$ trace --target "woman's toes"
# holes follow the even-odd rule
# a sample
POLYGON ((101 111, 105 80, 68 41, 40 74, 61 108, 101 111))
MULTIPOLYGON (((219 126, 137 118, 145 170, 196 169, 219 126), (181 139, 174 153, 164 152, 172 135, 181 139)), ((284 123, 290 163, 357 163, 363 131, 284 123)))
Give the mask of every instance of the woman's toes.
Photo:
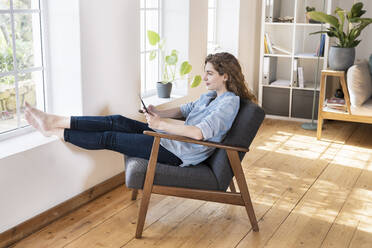
POLYGON ((25 117, 28 123, 34 127, 35 128, 39 130, 39 125, 38 123, 32 116, 29 112, 25 112, 25 117))
POLYGON ((25 105, 27 109, 30 109, 32 106, 26 101, 25 100, 25 105))

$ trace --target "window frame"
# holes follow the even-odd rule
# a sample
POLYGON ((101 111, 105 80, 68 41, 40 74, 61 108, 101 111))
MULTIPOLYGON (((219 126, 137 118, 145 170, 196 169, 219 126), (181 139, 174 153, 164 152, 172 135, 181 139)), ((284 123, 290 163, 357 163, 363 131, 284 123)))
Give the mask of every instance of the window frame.
POLYGON ((0 72, 0 77, 8 76, 10 75, 14 76, 14 84, 16 96, 16 109, 17 127, 0 133, 0 142, 7 139, 28 133, 34 130, 30 125, 21 126, 21 116, 20 107, 19 90, 18 86, 19 82, 19 74, 29 73, 36 72, 40 72, 41 76, 42 82, 37 82, 41 84, 40 86, 42 95, 41 98, 43 103, 37 102, 38 107, 42 107, 42 110, 46 111, 46 98, 47 100, 46 88, 48 75, 47 58, 48 53, 47 50, 47 33, 46 16, 45 12, 46 6, 45 0, 37 0, 38 4, 38 9, 14 9, 14 0, 10 0, 10 4, 9 9, 0 9, 0 14, 9 14, 11 22, 12 40, 13 64, 13 70, 9 72, 0 72), (38 14, 39 21, 38 25, 40 30, 40 52, 41 66, 33 67, 25 69, 18 69, 16 57, 16 49, 15 28, 14 14, 34 14, 38 14))
MULTIPOLYGON (((143 7, 140 6, 140 17, 141 19, 141 14, 143 11, 144 18, 143 25, 141 24, 142 20, 140 20, 140 32, 143 32, 144 42, 144 50, 142 50, 142 46, 140 46, 140 59, 141 61, 143 56, 144 60, 143 62, 144 68, 142 68, 142 60, 141 63, 141 87, 140 92, 142 97, 148 97, 156 95, 156 89, 147 90, 148 84, 152 82, 148 82, 146 72, 147 67, 147 63, 146 56, 148 56, 149 55, 151 51, 158 51, 158 55, 160 53, 160 49, 159 47, 155 49, 147 49, 148 47, 146 36, 147 29, 146 22, 146 11, 150 10, 153 11, 157 11, 158 17, 158 32, 162 37, 162 17, 163 13, 162 6, 162 0, 157 0, 158 4, 158 8, 147 8, 146 5, 147 0, 142 0, 143 2, 143 7), (144 74, 142 79, 142 69, 144 70, 144 74), (145 87, 143 89, 142 86, 143 86, 145 87)), ((162 71, 161 65, 160 56, 157 56, 157 62, 158 76, 157 81, 160 81, 160 79, 162 71)))

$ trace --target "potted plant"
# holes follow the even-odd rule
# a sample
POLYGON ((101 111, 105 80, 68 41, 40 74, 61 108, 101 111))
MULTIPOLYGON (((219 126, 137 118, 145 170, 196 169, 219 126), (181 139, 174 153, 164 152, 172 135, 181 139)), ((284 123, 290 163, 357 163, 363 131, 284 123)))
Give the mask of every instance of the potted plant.
POLYGON ((362 18, 361 16, 367 12, 363 8, 363 3, 359 2, 353 5, 350 11, 347 11, 338 7, 334 12, 336 16, 314 11, 308 13, 311 19, 330 24, 326 31, 318 31, 311 34, 326 33, 330 37, 335 37, 338 41, 335 46, 331 46, 329 53, 329 65, 332 70, 347 70, 354 63, 355 57, 355 47, 362 41, 357 39, 360 35, 362 30, 372 22, 372 18, 362 18), (346 23, 346 28, 343 27, 346 23))
MULTIPOLYGON (((169 98, 171 91, 172 87, 172 83, 179 79, 182 79, 192 71, 192 65, 187 61, 183 61, 179 66, 178 55, 178 51, 173 49, 170 53, 166 54, 165 44, 165 40, 160 38, 159 33, 149 30, 147 31, 148 39, 150 45, 155 46, 159 46, 160 57, 162 65, 162 72, 161 81, 157 83, 157 90, 159 98, 169 98)), ((200 84, 201 80, 201 75, 195 75, 192 81, 191 88, 196 87, 200 84)), ((156 58, 158 50, 153 50, 149 55, 149 59, 150 61, 156 58)))

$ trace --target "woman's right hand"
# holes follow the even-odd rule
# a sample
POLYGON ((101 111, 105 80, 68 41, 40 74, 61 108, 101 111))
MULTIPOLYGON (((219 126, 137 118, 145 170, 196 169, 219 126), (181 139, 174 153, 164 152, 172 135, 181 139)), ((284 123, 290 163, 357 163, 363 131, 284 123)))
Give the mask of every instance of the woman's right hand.
POLYGON ((147 108, 151 115, 151 113, 159 114, 158 113, 158 111, 155 106, 151 105, 148 105, 147 108))

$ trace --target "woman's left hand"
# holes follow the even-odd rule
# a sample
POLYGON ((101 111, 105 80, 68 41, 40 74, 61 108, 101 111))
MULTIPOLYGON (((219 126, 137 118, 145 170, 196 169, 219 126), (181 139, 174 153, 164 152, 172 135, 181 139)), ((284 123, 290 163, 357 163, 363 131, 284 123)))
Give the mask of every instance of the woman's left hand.
POLYGON ((161 122, 161 118, 156 113, 152 112, 150 113, 152 114, 146 113, 145 112, 145 116, 149 127, 153 129, 161 129, 160 126, 161 122))

